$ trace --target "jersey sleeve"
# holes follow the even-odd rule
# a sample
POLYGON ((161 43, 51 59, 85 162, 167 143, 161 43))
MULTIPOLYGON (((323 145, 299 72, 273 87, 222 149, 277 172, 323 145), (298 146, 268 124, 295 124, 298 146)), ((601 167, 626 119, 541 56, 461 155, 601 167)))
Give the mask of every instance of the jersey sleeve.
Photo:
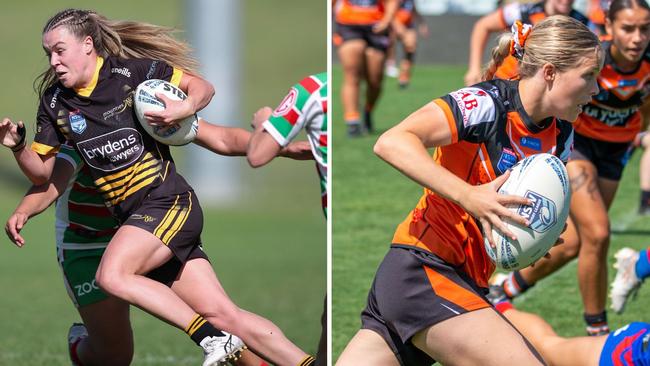
POLYGON ((75 171, 84 163, 82 159, 77 152, 72 146, 67 143, 61 145, 59 150, 56 156, 57 159, 62 159, 68 162, 72 166, 75 171))
POLYGON ((481 88, 473 87, 467 87, 451 93, 433 101, 444 111, 452 136, 452 143, 463 141, 477 143, 486 141, 493 129, 497 121, 497 109, 494 101, 491 95, 481 88))
POLYGON ((59 147, 66 139, 61 128, 65 129, 66 127, 56 125, 58 121, 53 111, 57 104, 56 97, 60 89, 57 88, 53 95, 44 95, 39 106, 37 114, 35 134, 31 149, 40 155, 49 155, 57 152, 59 147))
POLYGON ((159 79, 168 81, 178 87, 180 83, 183 73, 183 71, 170 65, 163 61, 147 59, 130 59, 126 61, 133 64, 129 66, 136 72, 136 80, 140 80, 159 79))
POLYGON ((305 126, 310 121, 323 114, 323 109, 319 101, 319 96, 318 91, 322 85, 321 80, 316 77, 308 77, 292 87, 279 105, 273 112, 269 119, 263 123, 263 127, 274 139, 278 144, 284 147, 292 141, 305 126))

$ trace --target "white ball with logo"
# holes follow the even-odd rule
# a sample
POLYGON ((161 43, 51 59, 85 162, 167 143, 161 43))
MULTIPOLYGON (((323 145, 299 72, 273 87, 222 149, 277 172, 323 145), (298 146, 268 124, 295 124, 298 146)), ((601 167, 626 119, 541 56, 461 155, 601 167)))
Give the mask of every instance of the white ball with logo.
POLYGON ((553 155, 544 153, 530 156, 520 161, 512 167, 511 175, 499 189, 499 193, 526 197, 534 203, 530 206, 519 205, 508 208, 528 220, 530 224, 527 227, 505 220, 506 227, 516 236, 518 240, 513 240, 503 235, 496 229, 492 229, 492 236, 496 246, 495 251, 491 248, 486 237, 484 244, 487 254, 497 267, 506 270, 517 270, 528 266, 539 259, 550 250, 560 236, 569 214, 570 202, 571 195, 568 174, 562 161, 553 155))
POLYGON ((195 114, 184 119, 177 121, 169 127, 155 126, 150 125, 144 116, 144 112, 164 110, 165 106, 161 101, 155 97, 155 93, 160 93, 173 100, 183 100, 187 98, 186 94, 180 89, 167 81, 156 79, 151 79, 141 83, 136 89, 134 96, 134 108, 136 116, 145 131, 156 140, 164 144, 177 146, 187 144, 193 141, 198 132, 198 118, 195 114))

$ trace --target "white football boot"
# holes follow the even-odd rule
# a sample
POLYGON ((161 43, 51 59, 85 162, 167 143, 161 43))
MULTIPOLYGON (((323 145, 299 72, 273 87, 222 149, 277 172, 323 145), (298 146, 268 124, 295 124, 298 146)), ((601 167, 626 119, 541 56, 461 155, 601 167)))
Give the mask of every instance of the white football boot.
POLYGON ((611 307, 616 313, 622 313, 629 297, 635 294, 641 284, 641 280, 636 276, 635 267, 639 257, 639 252, 630 248, 623 248, 615 253, 616 262, 613 267, 617 270, 615 278, 611 285, 610 299, 612 300, 611 307))
POLYGON ((79 365, 73 360, 72 353, 72 347, 84 338, 88 337, 87 329, 84 324, 80 323, 75 323, 69 328, 68 337, 68 346, 70 358, 73 366, 79 365))
POLYGON ((228 362, 237 360, 241 356, 241 352, 247 348, 239 337, 223 331, 224 336, 218 336, 206 337, 200 342, 200 346, 203 347, 205 359, 202 366, 221 366, 228 365, 228 362))

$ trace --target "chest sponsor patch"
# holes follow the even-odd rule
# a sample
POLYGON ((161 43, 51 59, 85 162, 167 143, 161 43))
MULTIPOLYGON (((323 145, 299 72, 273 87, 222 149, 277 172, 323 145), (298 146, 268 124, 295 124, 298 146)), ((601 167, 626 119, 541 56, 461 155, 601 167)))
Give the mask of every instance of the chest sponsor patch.
POLYGON ((85 117, 78 111, 72 111, 74 112, 70 112, 68 119, 70 124, 71 129, 74 133, 79 134, 83 133, 86 129, 87 125, 85 117))
POLYGON ((536 151, 540 151, 542 150, 541 141, 540 139, 532 137, 526 136, 522 137, 521 136, 520 143, 521 145, 528 148, 536 151))
POLYGON ((513 166, 514 166, 518 159, 514 151, 508 148, 504 148, 499 159, 497 164, 497 168, 500 173, 504 173, 513 166))
POLYGON ((137 161, 144 151, 142 136, 135 128, 122 128, 111 132, 83 141, 77 143, 77 147, 86 163, 90 166, 101 171, 110 172, 126 167, 137 161))

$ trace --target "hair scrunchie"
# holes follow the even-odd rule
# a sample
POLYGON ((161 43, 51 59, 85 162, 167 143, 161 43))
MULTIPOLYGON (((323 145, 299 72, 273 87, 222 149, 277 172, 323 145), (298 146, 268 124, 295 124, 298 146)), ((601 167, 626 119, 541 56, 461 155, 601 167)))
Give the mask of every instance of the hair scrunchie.
POLYGON ((516 58, 521 60, 524 55, 524 49, 525 43, 532 29, 532 25, 528 24, 525 24, 520 21, 517 21, 511 26, 512 38, 510 45, 510 54, 516 58))

